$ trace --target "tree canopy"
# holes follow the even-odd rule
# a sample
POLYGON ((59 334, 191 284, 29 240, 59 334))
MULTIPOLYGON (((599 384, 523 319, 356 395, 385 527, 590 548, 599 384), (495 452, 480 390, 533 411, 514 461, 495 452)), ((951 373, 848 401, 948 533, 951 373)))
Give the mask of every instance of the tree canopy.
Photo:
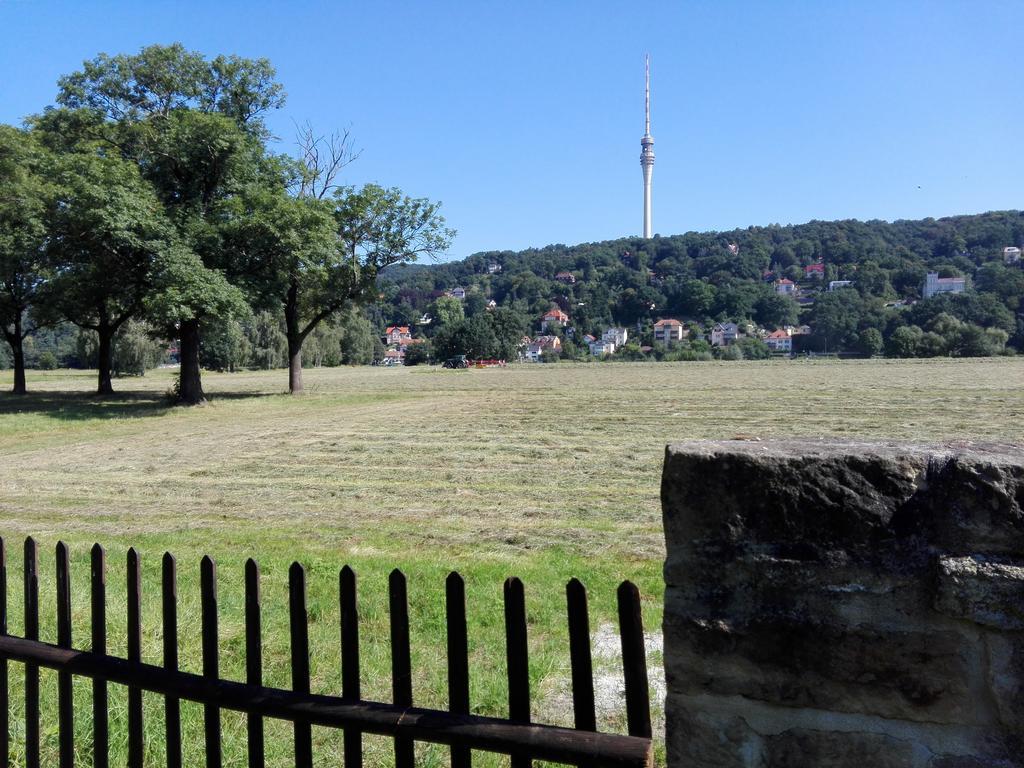
POLYGON ((140 176, 137 166, 113 155, 73 153, 56 157, 51 167, 54 190, 48 218, 47 262, 51 271, 37 303, 39 316, 53 320, 66 319, 97 334, 98 391, 106 395, 112 392, 113 337, 125 322, 142 314, 146 300, 152 296, 157 268, 180 252, 173 244, 173 230, 152 187, 140 176))

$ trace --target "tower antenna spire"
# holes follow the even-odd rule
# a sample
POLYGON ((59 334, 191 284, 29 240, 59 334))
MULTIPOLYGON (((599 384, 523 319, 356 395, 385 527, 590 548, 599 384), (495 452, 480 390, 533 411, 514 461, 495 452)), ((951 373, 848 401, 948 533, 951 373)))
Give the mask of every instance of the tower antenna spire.
POLYGON ((644 184, 643 217, 643 238, 652 238, 651 190, 654 161, 653 138, 650 133, 650 73, 649 54, 645 54, 645 132, 641 140, 642 149, 640 158, 644 184))
POLYGON ((645 54, 645 136, 650 136, 650 77, 649 54, 645 54))

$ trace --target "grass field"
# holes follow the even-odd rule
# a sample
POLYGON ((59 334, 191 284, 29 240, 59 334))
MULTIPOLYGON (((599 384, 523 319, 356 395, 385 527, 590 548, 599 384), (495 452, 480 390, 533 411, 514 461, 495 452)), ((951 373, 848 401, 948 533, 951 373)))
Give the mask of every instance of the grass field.
MULTIPOLYGON (((287 567, 297 557, 309 570, 313 690, 330 693, 339 689, 337 578, 341 564, 351 564, 360 576, 364 697, 389 699, 386 580, 392 566, 410 576, 416 701, 427 706, 445 707, 443 579, 454 568, 467 577, 473 705, 481 714, 505 713, 501 586, 506 575, 520 575, 526 584, 531 636, 531 678, 536 719, 568 725, 564 688, 568 667, 563 584, 576 575, 590 587, 594 628, 612 623, 617 581, 632 578, 645 596, 645 621, 650 629, 660 624, 662 542, 658 493, 663 446, 674 439, 826 435, 930 440, 965 439, 1020 440, 1024 434, 1024 359, 973 360, 556 365, 463 371, 367 368, 306 370, 307 395, 288 397, 284 371, 204 376, 211 404, 191 410, 166 406, 172 371, 114 382, 122 395, 106 402, 88 395, 95 382, 90 372, 32 372, 29 397, 0 396, 0 532, 8 542, 13 633, 20 634, 21 538, 31 533, 43 547, 43 639, 54 639, 53 548, 59 538, 72 544, 76 646, 88 645, 88 548, 94 540, 108 546, 111 651, 124 654, 124 550, 131 544, 141 550, 144 573, 144 658, 159 664, 159 559, 165 549, 177 555, 181 582, 183 667, 199 672, 198 575, 201 554, 213 555, 219 568, 222 674, 243 678, 242 571, 245 557, 256 557, 263 572, 266 678, 271 684, 288 685, 287 567)), ((224 713, 225 766, 245 765, 244 719, 224 713)), ((46 765, 56 747, 55 676, 44 672, 46 765)), ((77 728, 83 766, 89 758, 89 688, 83 681, 76 688, 77 728)), ((147 697, 147 748, 155 762, 161 760, 162 708, 159 698, 147 697)), ((268 725, 269 764, 289 765, 290 726, 268 725)), ((187 764, 199 765, 201 712, 185 704, 187 764)), ((369 764, 391 760, 388 742, 367 737, 369 764)), ((340 736, 315 728, 318 752, 339 750, 340 736)), ((420 749, 424 765, 446 764, 444 750, 420 749)), ((124 692, 111 689, 115 719, 124 718, 124 692)), ((118 729, 114 760, 123 763, 123 729, 118 729)), ((10 389, 10 372, 0 372, 0 388, 10 389)), ((622 728, 609 714, 602 725, 622 728)))

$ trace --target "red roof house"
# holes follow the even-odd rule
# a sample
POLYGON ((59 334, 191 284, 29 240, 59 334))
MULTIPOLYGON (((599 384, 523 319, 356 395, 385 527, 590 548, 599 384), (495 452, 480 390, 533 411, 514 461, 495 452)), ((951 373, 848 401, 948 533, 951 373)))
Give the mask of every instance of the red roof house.
POLYGON ((782 278, 774 283, 776 293, 788 295, 796 293, 796 286, 794 282, 786 278, 782 278))
POLYGON ((552 309, 543 315, 541 319, 541 327, 542 331, 546 331, 550 327, 563 327, 569 323, 569 316, 564 312, 559 309, 552 309))
POLYGON ((679 320, 668 318, 658 320, 654 325, 654 337, 655 341, 667 344, 683 340, 684 332, 683 325, 679 320))
POLYGON ((770 349, 777 352, 790 352, 792 349, 792 340, 791 333, 783 329, 778 329, 767 335, 765 342, 770 349))
POLYGON ((399 344, 406 342, 412 338, 411 332, 409 326, 391 326, 386 329, 385 337, 386 335, 387 344, 399 344))

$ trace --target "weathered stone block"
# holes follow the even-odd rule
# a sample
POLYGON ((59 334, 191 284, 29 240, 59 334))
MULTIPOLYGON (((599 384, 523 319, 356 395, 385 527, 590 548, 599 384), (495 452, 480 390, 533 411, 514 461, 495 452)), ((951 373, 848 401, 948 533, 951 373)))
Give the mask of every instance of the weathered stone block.
POLYGON ((1024 765, 1024 486, 1024 447, 971 445, 922 446, 826 440, 789 441, 685 443, 667 449, 662 489, 666 543, 665 663, 668 686, 667 733, 671 766, 914 766, 921 768, 1024 765))
POLYGON ((671 766, 714 766, 718 768, 746 768, 760 765, 763 748, 762 738, 737 714, 695 709, 692 703, 681 697, 670 694, 666 701, 666 722, 671 724, 666 733, 668 761, 671 766))
POLYGON ((937 610, 956 618, 968 620, 980 624, 1008 630, 1024 630, 1024 566, 1007 562, 1001 562, 982 556, 975 555, 960 557, 942 556, 938 558, 935 606, 937 610))
POLYGON ((678 547, 718 545, 743 550, 758 544, 770 544, 780 556, 804 560, 819 560, 832 548, 870 556, 870 546, 896 536, 895 516, 918 491, 928 467, 929 455, 926 451, 900 451, 894 446, 829 443, 818 441, 752 442, 692 442, 668 447, 663 475, 662 498, 666 538, 678 547))
POLYGON ((802 729, 791 729, 765 740, 763 764, 777 768, 903 768, 921 763, 922 754, 928 754, 911 742, 880 734, 836 732, 802 729))
POLYGON ((1021 755, 1024 756, 1024 633, 988 633, 985 639, 988 650, 988 693, 994 702, 999 722, 1009 732, 1013 734, 1019 746, 1021 755))
POLYGON ((736 622, 767 616, 798 619, 812 615, 819 622, 899 624, 905 627, 923 611, 930 612, 933 591, 924 566, 917 572, 885 573, 866 563, 851 564, 838 555, 825 562, 810 562, 758 554, 736 554, 724 568, 722 559, 706 552, 671 558, 666 564, 665 575, 674 612, 711 617, 727 617, 736 622))
POLYGON ((780 556, 818 560, 831 550, 841 549, 854 558, 884 559, 895 544, 905 547, 903 554, 925 554, 924 542, 941 544, 952 552, 1018 553, 1024 551, 1024 471, 1020 447, 1000 445, 930 446, 833 440, 781 440, 777 441, 705 441, 677 444, 667 448, 662 485, 662 501, 667 539, 684 548, 713 546, 746 549, 769 543, 780 556))
POLYGON ((1019 745, 998 728, 908 721, 865 714, 845 714, 810 708, 788 708, 735 696, 668 694, 666 705, 668 762, 670 766, 726 766, 730 768, 774 768, 778 766, 836 766, 840 768, 872 768, 876 765, 909 768, 934 768, 941 765, 984 766, 994 768, 1021 768, 1019 745))
POLYGON ((983 553, 991 555, 1023 556, 1024 549, 1024 447, 983 450, 964 451, 943 456, 935 462, 928 476, 929 485, 927 502, 930 542, 951 554, 983 553))
POLYGON ((978 706, 972 689, 969 656, 978 652, 964 636, 948 631, 924 632, 897 632, 866 627, 847 627, 820 623, 810 619, 802 621, 766 617, 740 625, 723 620, 673 617, 666 617, 666 671, 676 690, 690 694, 709 693, 747 698, 786 706, 872 714, 915 721, 972 724, 986 721, 987 709, 978 706))

